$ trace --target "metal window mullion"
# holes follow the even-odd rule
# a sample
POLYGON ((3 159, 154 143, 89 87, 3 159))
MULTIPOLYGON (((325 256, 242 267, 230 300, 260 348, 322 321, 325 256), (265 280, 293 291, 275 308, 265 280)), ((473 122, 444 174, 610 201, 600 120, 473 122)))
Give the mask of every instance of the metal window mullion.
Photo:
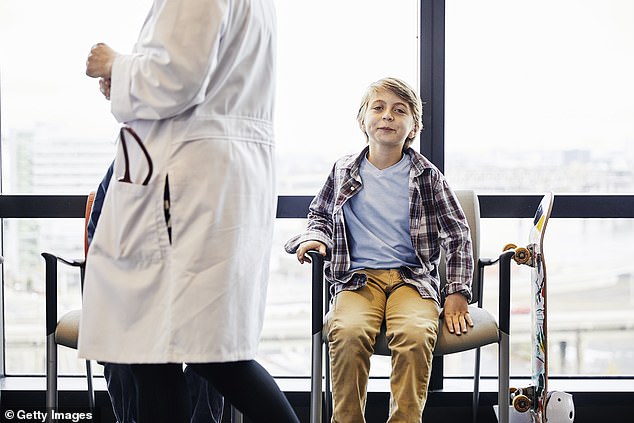
POLYGON ((423 105, 423 130, 420 137, 420 151, 443 172, 445 159, 444 146, 445 76, 445 0, 421 0, 420 9, 420 88, 423 105))

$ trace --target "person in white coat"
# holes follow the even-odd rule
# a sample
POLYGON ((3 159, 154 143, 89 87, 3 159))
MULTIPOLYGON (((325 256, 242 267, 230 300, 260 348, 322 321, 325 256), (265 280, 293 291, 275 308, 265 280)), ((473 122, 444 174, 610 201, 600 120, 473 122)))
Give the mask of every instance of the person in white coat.
POLYGON ((139 423, 187 422, 189 414, 182 362, 211 382, 223 396, 254 422, 299 422, 291 406, 268 372, 254 360, 263 321, 275 209, 273 116, 275 85, 275 12, 272 0, 155 0, 131 54, 119 54, 103 43, 94 45, 88 57, 86 74, 99 79, 101 92, 111 100, 112 115, 127 128, 120 133, 113 175, 87 259, 83 308, 78 347, 80 356, 106 362, 131 364, 139 390, 139 423))

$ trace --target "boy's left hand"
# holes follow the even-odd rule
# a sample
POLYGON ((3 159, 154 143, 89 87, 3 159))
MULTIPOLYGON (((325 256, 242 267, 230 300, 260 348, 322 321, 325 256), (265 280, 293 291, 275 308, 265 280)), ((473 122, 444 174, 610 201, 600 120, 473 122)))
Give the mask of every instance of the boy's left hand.
POLYGON ((466 297, 459 293, 449 294, 445 299, 445 301, 443 313, 446 326, 450 333, 455 333, 457 336, 467 332, 468 327, 473 327, 474 325, 468 311, 468 302, 466 297))

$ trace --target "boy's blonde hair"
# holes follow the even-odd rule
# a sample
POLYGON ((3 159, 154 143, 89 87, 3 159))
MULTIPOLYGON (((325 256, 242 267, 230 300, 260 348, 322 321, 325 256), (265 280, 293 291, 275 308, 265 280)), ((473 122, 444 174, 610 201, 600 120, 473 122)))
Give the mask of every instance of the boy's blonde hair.
MULTIPOLYGON (((373 83, 367 88, 362 100, 357 116, 358 124, 362 124, 369 103, 372 97, 378 90, 382 89, 389 90, 403 100, 408 106, 413 116, 415 127, 415 134, 417 134, 423 129, 422 120, 422 116, 423 106, 420 98, 414 89, 404 81, 396 78, 388 77, 377 81, 373 83)), ((403 150, 408 149, 415 138, 415 136, 411 138, 407 137, 403 146, 403 150)))

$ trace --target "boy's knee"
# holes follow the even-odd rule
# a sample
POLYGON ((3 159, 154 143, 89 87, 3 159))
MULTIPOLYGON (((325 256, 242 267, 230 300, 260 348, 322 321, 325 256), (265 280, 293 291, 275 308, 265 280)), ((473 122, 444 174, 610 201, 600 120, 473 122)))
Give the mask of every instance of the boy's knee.
POLYGON ((433 348, 436 341, 438 329, 438 322, 426 319, 418 321, 409 321, 402 325, 391 329, 387 336, 391 339, 390 346, 406 345, 413 350, 423 350, 433 348))
POLYGON ((340 343, 346 346, 346 348, 356 345, 363 345, 367 347, 372 343, 376 336, 366 323, 355 319, 339 319, 333 318, 328 325, 328 339, 330 343, 340 343))

